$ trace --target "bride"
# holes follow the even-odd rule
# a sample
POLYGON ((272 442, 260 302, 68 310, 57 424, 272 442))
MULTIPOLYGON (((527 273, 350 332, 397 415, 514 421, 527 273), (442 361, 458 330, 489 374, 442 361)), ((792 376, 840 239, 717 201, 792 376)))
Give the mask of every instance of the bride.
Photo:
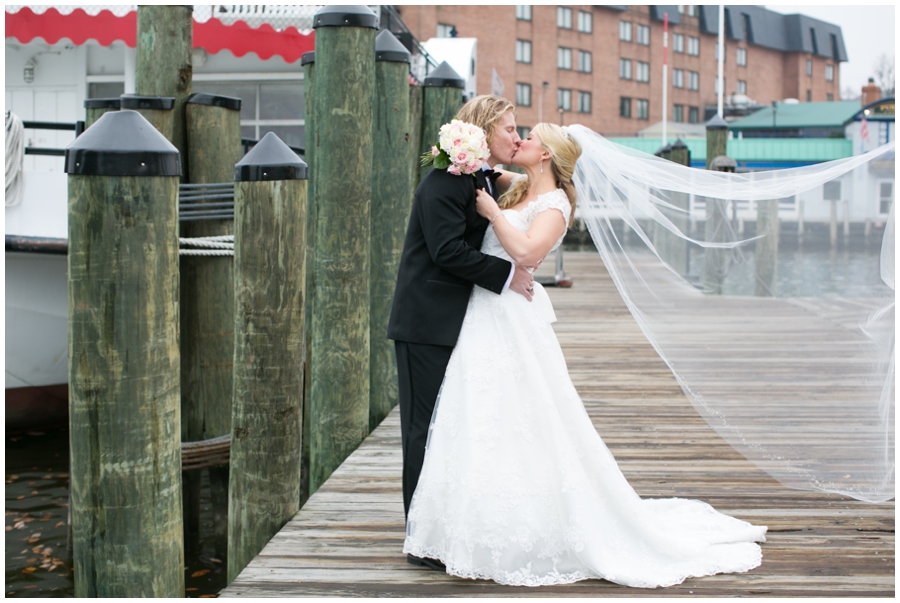
MULTIPOLYGON (((474 287, 459 338, 448 365, 432 420, 423 469, 410 507, 404 553, 443 561, 448 573, 461 577, 490 579, 502 584, 536 586, 599 578, 630 586, 650 588, 678 584, 687 578, 726 572, 745 572, 759 565, 766 529, 722 514, 701 501, 682 499, 641 499, 627 482, 589 418, 569 376, 565 360, 551 325, 556 318, 547 293, 536 282, 533 302, 510 292, 499 295, 474 287)), ((527 176, 502 175, 501 186, 510 186, 498 204, 484 191, 478 192, 477 212, 491 221, 481 251, 524 265, 533 265, 559 246, 571 221, 577 195, 571 179, 582 148, 562 127, 539 123, 516 152, 513 161, 527 176)))

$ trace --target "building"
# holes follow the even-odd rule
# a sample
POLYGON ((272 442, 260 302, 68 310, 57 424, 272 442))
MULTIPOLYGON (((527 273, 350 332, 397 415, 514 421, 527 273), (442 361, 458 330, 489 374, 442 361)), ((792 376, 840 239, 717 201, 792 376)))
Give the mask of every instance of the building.
MULTIPOLYGON (((703 123, 707 106, 716 105, 718 6, 711 5, 653 6, 405 5, 396 7, 408 27, 418 39, 455 36, 478 39, 477 77, 478 93, 491 92, 492 71, 496 71, 510 99, 516 98, 519 124, 527 128, 540 121, 581 123, 608 136, 631 135, 662 119, 663 16, 669 17, 669 70, 668 119, 675 122, 703 123)), ((763 105, 790 98, 804 102, 831 101, 839 98, 839 69, 847 57, 840 27, 800 15, 781 15, 757 6, 726 6, 724 82, 726 95, 744 95, 763 105)))

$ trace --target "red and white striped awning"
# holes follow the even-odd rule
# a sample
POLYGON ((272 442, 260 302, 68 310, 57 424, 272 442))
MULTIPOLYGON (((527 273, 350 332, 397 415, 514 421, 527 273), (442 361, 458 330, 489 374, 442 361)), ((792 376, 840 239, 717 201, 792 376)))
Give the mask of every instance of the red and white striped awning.
MULTIPOLYGON (((13 38, 25 44, 39 37, 51 45, 65 38, 79 46, 91 39, 106 47, 119 40, 131 48, 136 46, 137 13, 133 6, 123 10, 121 6, 112 11, 108 9, 59 8, 51 7, 42 10, 36 7, 6 8, 5 23, 6 39, 13 38)), ((299 30, 293 26, 276 29, 270 22, 280 17, 273 10, 264 15, 258 12, 237 13, 223 11, 222 18, 232 22, 228 24, 211 15, 200 15, 195 12, 193 26, 193 47, 203 49, 212 54, 228 49, 237 58, 252 52, 264 60, 277 55, 290 63, 298 60, 303 53, 314 50, 314 32, 310 29, 299 30), (243 20, 260 23, 253 28, 243 20)), ((316 9, 307 5, 306 9, 316 9)))

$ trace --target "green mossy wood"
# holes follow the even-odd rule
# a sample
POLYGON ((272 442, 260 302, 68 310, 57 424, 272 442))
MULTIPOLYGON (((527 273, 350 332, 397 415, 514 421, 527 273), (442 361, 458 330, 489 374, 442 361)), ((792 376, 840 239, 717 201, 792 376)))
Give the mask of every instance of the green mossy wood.
POLYGON ((315 284, 311 325, 310 376, 310 460, 309 495, 313 494, 340 464, 366 438, 369 428, 370 364, 369 360, 370 246, 375 58, 374 49, 375 29, 366 27, 329 27, 316 29, 316 64, 314 110, 316 147, 313 155, 317 216, 313 267, 315 284))
POLYGON ((170 134, 156 123, 153 114, 159 111, 140 112, 177 147, 181 154, 184 174, 189 175, 189 165, 187 160, 184 118, 184 104, 192 89, 192 8, 182 5, 138 5, 137 15, 135 90, 137 95, 175 97, 175 105, 170 117, 172 121, 170 134))
POLYGON ((69 275, 69 357, 71 481, 75 597, 181 597, 184 593, 182 525, 178 311, 177 177, 121 177, 69 175, 68 271, 69 275))
POLYGON ((409 143, 410 157, 409 161, 410 179, 410 193, 406 210, 403 215, 407 219, 411 210, 414 192, 419 183, 421 168, 422 127, 423 117, 424 87, 420 85, 410 85, 409 90, 409 143))
POLYGON ((776 289, 777 277, 777 259, 780 230, 780 223, 778 213, 778 199, 757 201, 757 235, 766 235, 762 238, 756 240, 755 258, 756 268, 756 275, 755 296, 770 296, 774 297, 777 293, 776 289))
POLYGON ((396 362, 393 342, 387 339, 387 329, 408 217, 410 192, 409 151, 409 64, 401 62, 378 61, 375 68, 376 88, 373 166, 371 251, 371 319, 370 342, 371 392, 369 408, 369 429, 374 429, 399 401, 396 362))
POLYGON ((307 183, 304 179, 267 181, 237 182, 235 187, 234 326, 234 394, 232 429, 227 577, 230 583, 278 531, 299 509, 303 374, 302 358, 304 343, 305 222, 307 183))
POLYGON ((315 272, 313 268, 315 260, 315 237, 317 218, 315 185, 317 181, 315 156, 316 140, 316 120, 314 112, 315 102, 314 92, 315 80, 315 62, 307 62, 304 67, 305 121, 305 159, 309 171, 307 203, 306 242, 306 258, 307 272, 306 276, 305 331, 304 370, 303 425, 301 467, 301 489, 300 496, 301 506, 309 498, 310 442, 310 394, 311 386, 309 366, 309 360, 311 356, 311 329, 313 302, 315 295, 315 272))
POLYGON ((116 108, 105 107, 103 108, 89 108, 85 109, 85 123, 84 128, 87 129, 94 123, 104 114, 111 111, 118 111, 116 108))
MULTIPOLYGON (((182 256, 181 266, 182 441, 198 441, 231 433, 233 382, 234 335, 234 291, 233 258, 217 256, 182 256)), ((185 110, 190 181, 195 184, 233 182, 234 164, 242 158, 240 111, 206 104, 186 103, 185 110)), ((228 471, 227 465, 209 468, 216 551, 218 555, 226 555, 228 471)), ((202 237, 234 234, 233 220, 190 220, 181 224, 181 235, 185 237, 202 237)), ((185 482, 196 482, 194 488, 199 495, 200 470, 185 473, 185 482)), ((185 510, 187 524, 188 512, 192 514, 191 528, 199 523, 199 507, 185 510)))
MULTIPOLYGON (((705 248, 704 253, 705 258, 704 277, 704 291, 711 294, 722 294, 727 259, 730 252, 726 250, 705 248)), ((727 227, 726 202, 720 199, 707 198, 706 206, 705 240, 711 242, 723 242, 727 240, 727 227)), ((709 170, 713 160, 718 157, 727 155, 727 140, 728 132, 727 127, 720 127, 707 127, 706 132, 707 143, 706 166, 709 170)))
MULTIPOLYGON (((654 241, 661 258, 680 274, 684 275, 689 272, 689 265, 688 242, 658 224, 654 224, 654 241)), ((680 212, 663 208, 661 210, 682 233, 689 234, 689 218, 687 212, 689 208, 689 194, 667 190, 669 204, 686 211, 680 212)), ((671 150, 663 155, 663 157, 681 165, 689 166, 689 152, 686 145, 677 143, 671 146, 671 150)))
MULTIPOLYGON (((423 94, 422 127, 420 152, 419 157, 425 153, 430 153, 433 145, 437 144, 438 140, 440 127, 454 119, 462 106, 462 89, 455 87, 424 87, 423 94)), ((421 161, 418 161, 420 181, 432 168, 428 166, 421 166, 421 161)))

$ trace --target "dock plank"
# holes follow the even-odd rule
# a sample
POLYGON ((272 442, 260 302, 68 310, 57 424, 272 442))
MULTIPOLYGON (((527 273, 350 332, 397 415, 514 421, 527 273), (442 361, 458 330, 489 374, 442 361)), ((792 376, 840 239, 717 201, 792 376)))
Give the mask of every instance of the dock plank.
MULTIPOLYGON (((595 579, 570 585, 532 588, 503 586, 487 581, 461 579, 407 564, 401 550, 405 533, 403 518, 399 417, 396 408, 233 582, 219 594, 224 597, 378 597, 441 596, 462 597, 713 596, 893 597, 895 593, 894 502, 874 505, 820 492, 789 490, 750 463, 716 434, 690 404, 670 371, 641 333, 595 253, 566 253, 566 271, 576 284, 570 289, 548 289, 559 319, 555 326, 575 384, 594 425, 618 461, 624 474, 642 497, 698 497, 725 513, 769 527, 762 565, 748 573, 696 578, 663 590, 634 589, 595 579)), ((781 323, 786 330, 821 328, 822 316, 838 316, 822 340, 829 340, 835 363, 840 362, 840 331, 853 324, 840 318, 845 308, 866 307, 864 300, 802 301, 782 303, 781 323)), ((813 396, 853 381, 847 374, 836 371, 826 380, 812 384, 803 348, 778 352, 765 369, 770 379, 798 381, 813 396)), ((726 312, 709 318, 711 327, 753 312, 752 299, 725 302, 726 312)), ((748 379, 744 348, 733 350, 735 364, 745 364, 738 378, 748 379)), ((766 384, 748 384, 749 395, 764 395, 766 384)))

